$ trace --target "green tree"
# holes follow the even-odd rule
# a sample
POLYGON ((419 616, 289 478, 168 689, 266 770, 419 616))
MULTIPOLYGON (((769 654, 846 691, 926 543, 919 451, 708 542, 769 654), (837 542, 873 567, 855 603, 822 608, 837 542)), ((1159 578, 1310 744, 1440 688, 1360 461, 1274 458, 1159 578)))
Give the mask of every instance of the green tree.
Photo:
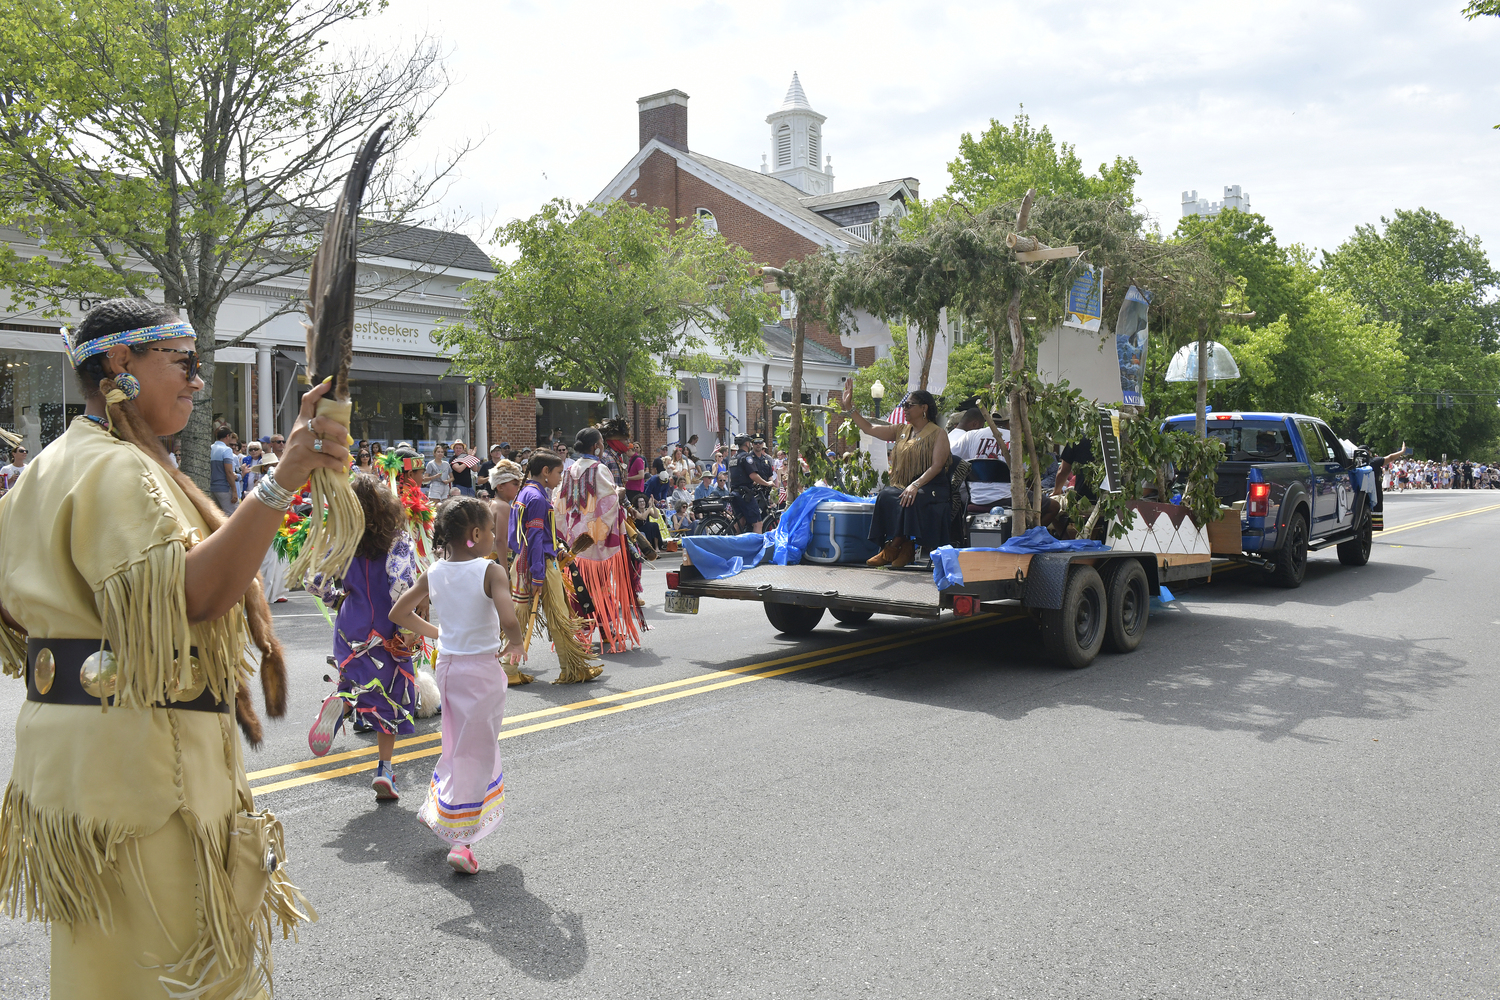
POLYGON ((440 345, 469 377, 493 382, 500 394, 513 395, 541 386, 599 388, 621 405, 627 397, 656 400, 675 390, 674 370, 725 371, 734 368, 701 355, 711 343, 733 358, 761 345, 761 325, 774 317, 776 300, 764 292, 758 269, 744 249, 681 219, 675 226, 664 209, 650 210, 618 202, 585 208, 560 199, 548 203, 537 215, 504 226, 496 236, 502 245, 516 247, 520 254, 513 264, 496 263, 495 279, 468 283, 470 316, 439 329, 440 345))
POLYGON ((1384 442, 1407 440, 1424 456, 1475 454, 1489 445, 1500 431, 1500 354, 1500 308, 1495 301, 1500 281, 1478 239, 1433 211, 1419 209, 1396 211, 1394 218, 1381 220, 1381 228, 1364 224, 1334 252, 1325 254, 1323 281, 1358 305, 1367 321, 1391 323, 1399 330, 1399 345, 1407 360, 1403 380, 1385 400, 1370 401, 1366 423, 1368 434, 1384 442), (1431 405, 1439 394, 1454 394, 1454 408, 1431 405))
POLYGON ((988 128, 976 138, 968 132, 960 136, 959 156, 948 164, 951 181, 947 195, 976 209, 1003 202, 1018 201, 1032 188, 1040 198, 1114 199, 1129 208, 1134 202, 1134 184, 1141 171, 1134 158, 1116 157, 1113 164, 1101 164, 1096 175, 1087 175, 1072 143, 1056 143, 1047 125, 1034 128, 1022 109, 1009 127, 992 118, 988 128))
MULTIPOLYGON (((1281 248, 1269 223, 1261 215, 1229 209, 1213 217, 1190 216, 1179 222, 1176 238, 1197 240, 1237 282, 1235 311, 1253 311, 1252 320, 1224 325, 1220 337, 1242 370, 1240 379, 1215 385, 1212 401, 1217 408, 1308 412, 1324 418, 1348 436, 1359 437, 1364 402, 1378 400, 1401 384, 1406 359, 1398 344, 1399 334, 1394 324, 1370 319, 1349 295, 1324 288, 1310 254, 1300 246, 1281 248)), ((1190 390, 1158 379, 1150 386, 1154 413, 1180 412, 1190 407, 1190 390)), ((1165 369, 1164 355, 1154 367, 1165 369)))
MULTIPOLYGON (((324 209, 336 198, 346 163, 375 125, 392 119, 387 151, 395 154, 414 140, 432 104, 446 88, 435 44, 420 41, 408 54, 357 52, 335 56, 327 43, 381 4, 356 0, 0 0, 0 225, 20 234, 0 248, 0 282, 10 288, 13 309, 59 315, 64 297, 159 294, 194 324, 204 380, 211 388, 218 312, 226 297, 242 288, 303 271, 318 243, 324 209)), ((365 201, 375 216, 393 224, 409 222, 441 175, 398 183, 387 161, 365 201)), ((183 437, 184 469, 207 488, 210 408, 198 405, 183 437)), ((294 295, 266 318, 301 305, 294 295)))

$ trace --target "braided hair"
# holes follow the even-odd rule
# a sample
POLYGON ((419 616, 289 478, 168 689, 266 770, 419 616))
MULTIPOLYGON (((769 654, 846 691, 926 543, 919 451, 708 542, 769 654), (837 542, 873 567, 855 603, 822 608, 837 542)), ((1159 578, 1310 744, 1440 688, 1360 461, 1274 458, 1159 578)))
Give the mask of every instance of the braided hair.
POLYGON ((494 517, 492 509, 486 501, 470 495, 451 496, 440 504, 434 517, 432 538, 435 547, 449 549, 462 543, 471 530, 492 525, 494 517))

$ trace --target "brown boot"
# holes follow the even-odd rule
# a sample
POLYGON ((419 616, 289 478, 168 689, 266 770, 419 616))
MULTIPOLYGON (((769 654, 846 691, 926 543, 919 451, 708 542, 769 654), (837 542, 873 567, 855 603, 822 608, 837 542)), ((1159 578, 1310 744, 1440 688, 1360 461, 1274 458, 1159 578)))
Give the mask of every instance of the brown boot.
POLYGON ((897 552, 891 560, 891 568, 900 569, 908 565, 915 557, 915 546, 913 540, 909 538, 900 539, 900 545, 897 552))
POLYGON ((897 538, 887 542, 881 551, 867 561, 867 566, 874 568, 879 568, 890 564, 900 550, 901 539, 897 538))

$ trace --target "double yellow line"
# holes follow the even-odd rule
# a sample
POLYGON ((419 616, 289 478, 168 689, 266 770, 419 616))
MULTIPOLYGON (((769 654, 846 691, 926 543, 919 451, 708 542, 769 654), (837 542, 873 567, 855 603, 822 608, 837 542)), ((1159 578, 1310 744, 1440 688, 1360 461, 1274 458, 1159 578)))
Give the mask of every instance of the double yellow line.
MULTIPOLYGON (((503 740, 719 690, 759 680, 781 676, 866 655, 928 642, 934 633, 955 634, 998 623, 1019 620, 1023 615, 1001 616, 981 614, 971 618, 952 619, 913 629, 899 637, 882 636, 737 667, 529 712, 506 719, 499 739, 503 740)), ((342 777, 371 769, 378 749, 373 746, 248 772, 252 793, 264 794, 342 777)), ((397 740, 393 763, 435 756, 441 752, 439 732, 397 740), (403 747, 414 748, 401 753, 403 747)))
POLYGON ((1386 528, 1375 536, 1377 541, 1388 535, 1402 531, 1417 528, 1500 509, 1500 503, 1483 507, 1461 511, 1386 528))

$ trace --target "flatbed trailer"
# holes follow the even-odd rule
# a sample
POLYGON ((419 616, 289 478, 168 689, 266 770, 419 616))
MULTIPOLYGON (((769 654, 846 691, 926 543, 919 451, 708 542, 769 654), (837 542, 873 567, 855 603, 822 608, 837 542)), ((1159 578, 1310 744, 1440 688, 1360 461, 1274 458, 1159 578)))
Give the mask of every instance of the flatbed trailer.
POLYGON ((1039 625, 1047 651, 1058 663, 1075 668, 1087 666, 1101 649, 1131 653, 1141 642, 1149 617, 1150 600, 1166 584, 1208 580, 1216 561, 1207 556, 1121 550, 1017 554, 990 550, 961 549, 956 552, 964 584, 938 589, 930 566, 874 569, 859 565, 761 565, 718 580, 705 579, 686 556, 680 571, 668 574, 667 611, 695 614, 702 598, 760 602, 771 625, 786 635, 811 633, 827 611, 843 624, 860 625, 878 613, 936 620, 947 611, 961 617, 1026 609, 1039 625))

